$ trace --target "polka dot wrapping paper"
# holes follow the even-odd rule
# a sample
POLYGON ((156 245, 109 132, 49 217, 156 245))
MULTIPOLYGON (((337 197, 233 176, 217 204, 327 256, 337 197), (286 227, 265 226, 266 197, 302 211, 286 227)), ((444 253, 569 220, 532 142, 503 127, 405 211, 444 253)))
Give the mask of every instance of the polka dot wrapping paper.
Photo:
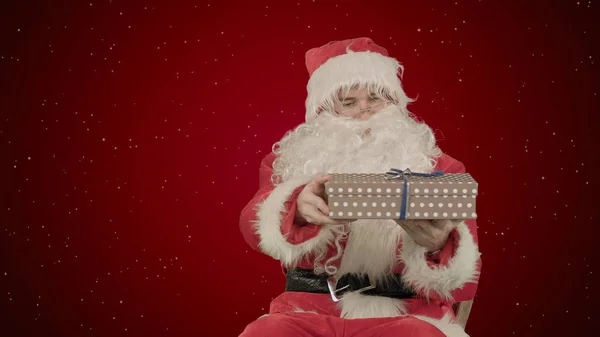
MULTIPOLYGON (((383 174, 374 174, 338 173, 332 175, 332 179, 325 183, 325 199, 330 209, 329 216, 334 219, 400 219, 404 190, 404 178, 390 179, 383 174)), ((407 176, 407 183, 408 197, 406 201, 406 219, 443 219, 462 220, 477 219, 476 200, 478 192, 478 184, 469 173, 447 173, 442 175, 429 177, 415 176, 407 176)))

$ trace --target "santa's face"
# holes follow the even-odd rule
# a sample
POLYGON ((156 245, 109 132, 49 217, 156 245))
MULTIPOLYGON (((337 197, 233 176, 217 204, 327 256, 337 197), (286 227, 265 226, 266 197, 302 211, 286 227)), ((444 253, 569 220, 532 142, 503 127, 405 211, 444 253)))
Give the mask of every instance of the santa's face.
POLYGON ((338 93, 338 99, 334 101, 334 109, 336 113, 342 116, 363 120, 369 119, 369 118, 382 109, 386 107, 389 102, 384 98, 379 96, 377 93, 366 88, 352 88, 347 94, 341 90, 338 93))

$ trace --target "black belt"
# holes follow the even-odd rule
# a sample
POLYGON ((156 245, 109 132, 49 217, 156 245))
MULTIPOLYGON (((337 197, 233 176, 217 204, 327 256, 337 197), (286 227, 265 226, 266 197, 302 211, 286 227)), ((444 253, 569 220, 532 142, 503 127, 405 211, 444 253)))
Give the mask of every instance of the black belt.
POLYGON ((337 302, 342 294, 348 292, 359 292, 366 295, 380 296, 394 298, 405 299, 414 297, 417 294, 411 290, 402 282, 401 275, 395 274, 376 284, 372 283, 366 275, 346 274, 340 277, 337 281, 333 278, 326 274, 316 275, 312 269, 305 269, 296 268, 287 270, 286 275, 286 291, 295 292, 303 292, 331 294, 333 300, 337 302))

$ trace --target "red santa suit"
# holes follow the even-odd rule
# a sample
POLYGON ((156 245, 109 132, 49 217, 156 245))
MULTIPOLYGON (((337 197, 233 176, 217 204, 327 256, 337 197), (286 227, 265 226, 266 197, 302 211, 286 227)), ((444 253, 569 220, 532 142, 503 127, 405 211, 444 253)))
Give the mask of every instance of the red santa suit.
POLYGON ((365 336, 468 336, 456 322, 452 304, 474 298, 481 265, 475 220, 457 222, 442 250, 432 256, 393 220, 359 220, 340 225, 296 224, 297 197, 316 171, 337 172, 384 172, 393 167, 404 166, 414 171, 428 172, 442 170, 446 173, 465 173, 465 165, 438 150, 424 131, 424 126, 402 116, 409 100, 402 90, 397 74, 401 66, 396 60, 389 57, 386 50, 374 44, 370 39, 363 38, 330 43, 307 52, 307 66, 311 75, 308 87, 307 110, 307 123, 315 121, 328 104, 327 100, 342 87, 359 83, 375 83, 385 89, 395 102, 395 106, 373 117, 369 128, 375 140, 384 139, 381 143, 363 144, 349 133, 350 141, 333 144, 323 141, 322 128, 327 128, 327 121, 318 126, 305 125, 287 138, 282 152, 275 151, 263 159, 260 169, 259 190, 241 213, 240 228, 245 240, 252 248, 280 261, 286 276, 286 290, 271 302, 269 313, 248 325, 241 336, 365 336), (311 126, 318 143, 309 143, 311 126), (355 148, 343 148, 355 140, 360 143, 355 148), (356 161, 347 154, 358 154, 364 148, 356 161), (372 154, 380 149, 393 153, 372 154), (281 181, 273 182, 274 171, 281 181), (373 156, 364 162, 364 156, 373 156))

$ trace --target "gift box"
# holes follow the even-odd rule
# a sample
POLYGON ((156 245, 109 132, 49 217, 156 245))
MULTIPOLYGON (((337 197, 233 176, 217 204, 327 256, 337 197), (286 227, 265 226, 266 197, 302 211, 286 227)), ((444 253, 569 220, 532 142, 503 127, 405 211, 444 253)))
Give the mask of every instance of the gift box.
POLYGON ((425 219, 432 220, 437 219, 468 220, 477 218, 476 207, 476 197, 478 193, 478 184, 469 173, 444 173, 440 171, 429 174, 413 173, 407 170, 403 171, 393 169, 389 172, 380 174, 374 173, 365 174, 347 173, 329 174, 333 178, 325 183, 325 199, 330 209, 330 218, 342 220, 349 219, 425 219))

